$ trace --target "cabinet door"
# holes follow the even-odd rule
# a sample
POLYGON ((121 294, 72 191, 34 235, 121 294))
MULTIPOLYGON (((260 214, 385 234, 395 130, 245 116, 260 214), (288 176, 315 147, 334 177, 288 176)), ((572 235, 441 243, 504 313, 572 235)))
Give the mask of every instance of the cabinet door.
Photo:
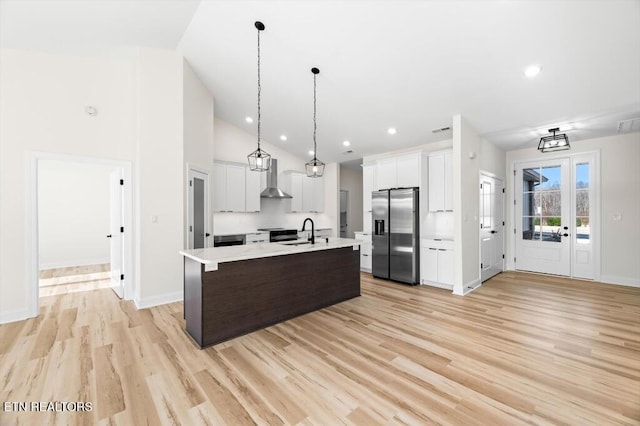
POLYGON ((374 190, 375 184, 374 182, 376 170, 376 165, 368 165, 363 167, 363 212, 371 212, 371 194, 374 190))
POLYGON ((213 183, 213 212, 219 212, 226 211, 227 208, 226 203, 226 167, 221 164, 215 164, 214 162, 213 169, 212 177, 213 183))
POLYGON ((438 282, 438 250, 435 248, 425 247, 421 247, 421 260, 420 269, 421 277, 422 281, 427 282, 438 282))
POLYGON ((264 173, 252 171, 247 167, 245 169, 246 182, 245 187, 245 210, 248 212, 259 212, 260 210, 261 177, 264 173))
POLYGON ((302 189, 301 193, 302 203, 302 212, 309 212, 313 211, 314 205, 313 198, 314 200, 314 182, 313 182, 315 178, 311 178, 305 175, 301 175, 302 177, 302 189))
POLYGON ((444 211, 445 187, 444 175, 445 163, 444 154, 440 154, 438 155, 430 155, 428 158, 428 178, 429 180, 428 185, 429 189, 428 200, 428 209, 433 212, 438 211, 444 211))
POLYGON ((291 192, 288 193, 291 195, 291 207, 289 210, 294 213, 302 212, 302 179, 303 177, 301 173, 291 173, 289 176, 291 186, 290 187, 291 192))
POLYGON ((397 166, 396 159, 395 158, 391 159, 378 160, 377 164, 377 170, 376 177, 377 189, 388 189, 397 187, 397 166))
POLYGON ((453 211, 453 171, 452 156, 452 152, 448 152, 444 154, 444 204, 443 206, 445 211, 453 211))
POLYGON ((317 213, 323 212, 324 208, 324 182, 322 177, 318 178, 312 178, 313 184, 312 212, 319 212, 317 213))
POLYGON ((360 258, 361 262, 361 270, 363 270, 367 272, 370 272, 372 267, 372 258, 370 254, 362 253, 361 254, 360 258))
POLYGON ((399 157, 398 156, 396 165, 397 171, 397 187, 401 188, 412 187, 420 187, 420 154, 413 154, 405 156, 399 157))
POLYGON ((225 165, 226 169, 226 210, 236 212, 245 212, 245 166, 225 165))
POLYGON ((445 249, 438 249, 438 282, 445 284, 453 285, 454 279, 454 254, 453 250, 445 249))

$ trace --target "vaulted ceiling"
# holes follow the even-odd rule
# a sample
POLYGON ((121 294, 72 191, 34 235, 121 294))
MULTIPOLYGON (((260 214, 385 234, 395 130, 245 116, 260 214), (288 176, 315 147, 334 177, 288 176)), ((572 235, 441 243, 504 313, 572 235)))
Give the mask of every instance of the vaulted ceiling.
POLYGON ((105 55, 137 44, 179 50, 215 96, 215 115, 253 133, 257 124, 244 121, 247 116, 256 118, 256 19, 267 26, 261 37, 262 65, 262 124, 263 138, 305 158, 312 147, 313 78, 309 68, 318 66, 318 157, 326 162, 351 160, 363 156, 449 138, 452 132, 432 133, 433 129, 449 126, 453 114, 463 114, 482 136, 505 149, 537 146, 541 131, 553 127, 567 128, 570 141, 617 134, 619 121, 640 117, 640 2, 635 0, 563 1, 303 1, 53 0, 3 0, 0 4, 0 44, 7 47, 86 55, 105 55), (526 78, 523 70, 530 64, 541 64, 542 70, 536 78, 526 78), (391 126, 398 130, 394 136, 386 132, 391 126))

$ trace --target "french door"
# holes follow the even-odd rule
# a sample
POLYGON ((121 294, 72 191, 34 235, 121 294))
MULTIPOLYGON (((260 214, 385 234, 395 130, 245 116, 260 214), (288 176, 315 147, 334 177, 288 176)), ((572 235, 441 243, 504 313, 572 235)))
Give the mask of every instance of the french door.
POLYGON ((596 168, 594 155, 581 155, 569 157, 522 163, 517 164, 515 169, 516 255, 515 263, 516 269, 521 270, 592 279, 595 275, 594 236, 592 230, 596 218, 591 205, 595 199, 594 186, 596 168))

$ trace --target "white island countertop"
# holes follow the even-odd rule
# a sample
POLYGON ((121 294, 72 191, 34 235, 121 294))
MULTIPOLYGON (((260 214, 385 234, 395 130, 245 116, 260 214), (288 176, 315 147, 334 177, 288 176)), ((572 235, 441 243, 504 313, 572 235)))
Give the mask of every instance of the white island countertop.
MULTIPOLYGON (((284 255, 310 252, 323 250, 353 247, 353 250, 358 250, 362 241, 354 239, 338 238, 329 238, 328 244, 325 239, 321 238, 316 240, 315 244, 302 244, 296 245, 281 243, 261 243, 245 245, 206 248, 202 249, 182 250, 178 253, 205 265, 205 272, 213 271, 217 270, 219 263, 229 262, 284 255)), ((298 244, 303 240, 297 240, 298 244)))

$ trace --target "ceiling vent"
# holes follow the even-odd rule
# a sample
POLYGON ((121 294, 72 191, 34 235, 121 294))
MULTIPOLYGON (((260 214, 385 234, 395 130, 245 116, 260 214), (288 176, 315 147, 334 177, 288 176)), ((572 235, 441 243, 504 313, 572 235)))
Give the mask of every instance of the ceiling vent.
POLYGON ((346 151, 345 151, 341 154, 345 155, 352 154, 353 152, 353 150, 348 150, 346 151))
POLYGON ((618 133, 628 133, 638 131, 640 131, 640 118, 635 118, 627 120, 621 121, 618 124, 618 133))
POLYGON ((432 130, 432 133, 436 134, 438 133, 445 132, 451 130, 451 127, 449 126, 445 126, 447 127, 437 128, 432 130))

